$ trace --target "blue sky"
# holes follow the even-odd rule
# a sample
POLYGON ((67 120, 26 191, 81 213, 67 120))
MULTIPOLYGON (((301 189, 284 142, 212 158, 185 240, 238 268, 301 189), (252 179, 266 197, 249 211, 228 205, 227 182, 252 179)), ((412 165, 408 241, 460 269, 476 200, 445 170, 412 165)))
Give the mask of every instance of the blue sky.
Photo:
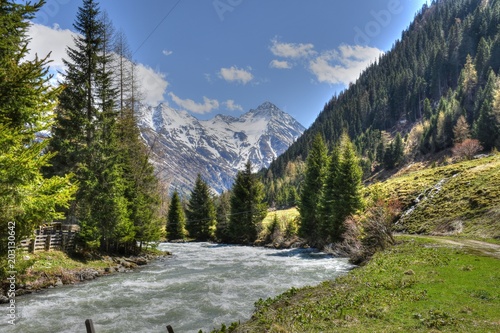
MULTIPOLYGON (((237 116, 269 100, 293 116, 306 127, 310 126, 329 99, 357 78, 360 72, 383 52, 388 51, 427 0, 355 0, 345 1, 323 0, 130 0, 100 0, 100 8, 107 12, 116 29, 123 31, 133 52, 133 60, 139 63, 145 100, 150 104, 167 103, 173 108, 187 111, 200 119, 210 118, 219 113, 237 116)), ((65 47, 71 44, 71 31, 77 9, 81 2, 76 0, 48 0, 38 15, 31 30, 32 52, 43 55, 52 50, 53 70, 64 70, 60 59, 65 56, 65 47)))

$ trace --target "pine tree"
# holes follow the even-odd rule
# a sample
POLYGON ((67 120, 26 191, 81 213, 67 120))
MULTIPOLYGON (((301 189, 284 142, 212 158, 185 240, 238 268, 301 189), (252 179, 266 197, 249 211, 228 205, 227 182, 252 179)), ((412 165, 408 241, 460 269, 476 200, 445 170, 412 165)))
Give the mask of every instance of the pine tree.
POLYGON ((404 145, 403 140, 400 133, 398 132, 396 135, 394 143, 394 152, 395 164, 397 165, 403 162, 404 156, 404 145))
POLYGON ((260 225, 267 213, 267 208, 263 201, 264 197, 263 186, 257 177, 251 170, 252 166, 249 160, 245 166, 245 170, 238 172, 231 191, 231 214, 229 228, 231 242, 245 244, 254 242, 257 238, 260 225))
POLYGON ((340 198, 340 192, 343 180, 340 177, 340 148, 337 144, 330 154, 326 179, 323 188, 319 206, 322 236, 323 240, 334 242, 339 240, 340 232, 342 223, 338 216, 337 202, 340 198))
POLYGON ((479 112, 479 116, 474 125, 474 137, 478 139, 482 145, 484 149, 489 150, 500 145, 500 79, 494 77, 490 75, 489 84, 490 88, 485 97, 479 112))
POLYGON ((167 238, 170 240, 185 239, 187 234, 185 227, 185 216, 178 192, 174 190, 171 200, 168 213, 166 226, 167 238))
POLYGON ((52 154, 46 152, 47 140, 39 140, 36 134, 47 129, 52 120, 52 113, 60 90, 52 88, 48 83, 51 78, 48 74, 48 58, 37 58, 31 61, 26 60, 29 40, 27 35, 30 21, 45 2, 21 4, 14 1, 0 1, 0 32, 2 36, 0 40, 0 240, 0 276, 3 271, 3 266, 8 248, 14 248, 16 242, 33 234, 34 229, 41 224, 64 216, 55 208, 67 206, 76 189, 70 182, 71 176, 67 174, 63 177, 54 176, 49 178, 43 176, 42 169, 48 166, 52 154))
POLYGON ((491 56, 490 51, 490 47, 488 43, 484 37, 481 37, 478 45, 477 52, 475 59, 475 66, 477 70, 479 82, 484 80, 487 79, 488 70, 489 66, 489 60, 491 56))
POLYGON ((116 109, 117 90, 114 84, 112 75, 113 65, 113 28, 107 16, 101 14, 98 4, 93 0, 84 0, 83 5, 79 7, 74 27, 79 34, 74 39, 76 48, 68 48, 67 53, 68 59, 63 60, 67 68, 63 84, 65 88, 61 96, 51 142, 51 151, 57 151, 51 172, 57 174, 75 173, 80 184, 75 203, 71 206, 70 219, 78 221, 81 227, 80 239, 84 246, 93 249, 101 247, 108 252, 112 247, 116 250, 127 250, 135 247, 136 228, 132 219, 127 196, 127 182, 124 172, 125 168, 117 126, 118 113, 116 109))
POLYGON ((187 222, 186 227, 191 238, 194 238, 199 241, 206 241, 215 238, 216 222, 216 215, 214 203, 211 197, 209 188, 206 182, 202 179, 200 174, 198 174, 193 190, 192 190, 186 214, 187 216, 187 222))
POLYGON ((327 162, 327 148, 321 135, 317 134, 314 139, 306 161, 307 168, 306 169, 304 184, 300 196, 299 209, 301 222, 299 231, 299 235, 307 239, 314 244, 319 238, 320 226, 321 224, 319 210, 319 204, 326 174, 327 162))
POLYGON ((217 199, 216 218, 217 222, 216 231, 216 236, 217 240, 225 243, 230 242, 230 232, 229 228, 230 224, 230 218, 231 209, 230 204, 231 196, 230 192, 223 192, 217 199))
POLYGON ((387 169, 392 169, 395 167, 394 144, 392 141, 387 148, 384 154, 384 164, 387 169))
MULTIPOLYGON (((362 179, 362 171, 359 160, 354 146, 347 135, 348 134, 343 134, 341 141, 341 156, 338 176, 340 188, 338 189, 339 193, 338 200, 336 200, 336 214, 338 219, 338 223, 342 225, 347 217, 355 213, 362 208, 363 204, 361 195, 362 179)), ((341 228, 338 233, 339 238, 343 231, 341 228)))

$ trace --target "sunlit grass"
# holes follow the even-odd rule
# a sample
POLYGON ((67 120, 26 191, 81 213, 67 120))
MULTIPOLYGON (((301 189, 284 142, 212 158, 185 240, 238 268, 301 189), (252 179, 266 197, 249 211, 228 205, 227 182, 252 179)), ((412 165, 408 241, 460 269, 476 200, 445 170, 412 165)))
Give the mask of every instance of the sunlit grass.
POLYGON ((500 184, 500 153, 490 157, 422 170, 392 178, 381 184, 382 188, 388 193, 399 200, 406 209, 412 206, 416 198, 423 193, 427 193, 424 199, 410 215, 396 225, 396 229, 401 232, 430 234, 428 233, 466 235, 470 237, 487 238, 500 238, 500 184), (434 188, 441 181, 443 181, 442 189, 430 195, 434 188))

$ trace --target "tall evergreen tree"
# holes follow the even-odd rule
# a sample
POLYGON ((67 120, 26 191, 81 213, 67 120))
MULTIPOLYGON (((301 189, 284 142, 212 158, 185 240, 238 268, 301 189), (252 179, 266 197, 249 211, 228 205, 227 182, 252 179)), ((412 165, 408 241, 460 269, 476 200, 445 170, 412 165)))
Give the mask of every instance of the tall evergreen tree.
POLYGON ((30 21, 45 2, 41 1, 34 3, 21 4, 15 1, 0 1, 0 8, 0 92, 0 240, 0 266, 4 264, 5 255, 9 247, 14 248, 16 242, 33 234, 34 229, 42 223, 63 217, 56 207, 66 207, 76 189, 70 182, 71 175, 62 176, 44 177, 41 170, 49 165, 49 159, 54 156, 46 152, 47 140, 39 140, 36 133, 47 129, 52 120, 52 114, 60 89, 54 89, 49 85, 48 58, 37 58, 31 61, 26 60, 29 40, 27 35, 30 21), (8 237, 15 234, 15 239, 11 241, 8 237))
POLYGON ((483 147, 487 150, 500 146, 500 79, 490 74, 488 86, 490 88, 485 93, 484 100, 481 106, 478 119, 474 122, 474 135, 481 143, 483 147))
POLYGON ((307 239, 313 244, 319 239, 320 221, 319 204, 326 174, 327 162, 327 148, 321 135, 317 134, 314 139, 306 161, 306 170, 304 184, 300 196, 299 208, 301 222, 299 230, 299 235, 307 239))
POLYGON ((187 234, 185 227, 185 216, 184 212, 178 192, 174 190, 171 200, 168 213, 166 226, 167 238, 170 240, 185 239, 187 234))
POLYGON ((126 244, 134 244, 136 230, 131 219, 126 195, 127 185, 124 175, 124 161, 121 156, 116 120, 118 115, 116 108, 117 91, 112 78, 112 30, 110 20, 101 14, 97 3, 93 0, 84 0, 78 11, 74 27, 78 34, 74 39, 76 48, 68 48, 67 53, 68 59, 63 59, 67 68, 63 83, 64 89, 61 95, 51 142, 51 151, 58 151, 53 161, 52 174, 75 173, 80 184, 76 199, 69 213, 71 219, 78 222, 81 227, 80 239, 85 247, 94 249, 100 246, 105 250, 127 248, 126 244))
POLYGON ((251 243, 257 240, 259 228, 262 221, 265 217, 267 213, 267 208, 264 202, 264 193, 262 184, 255 174, 252 173, 251 161, 248 161, 245 166, 245 170, 238 172, 231 191, 231 212, 229 230, 231 242, 244 244, 251 243))
POLYGON ((337 144, 333 149, 329 157, 328 169, 321 196, 319 209, 320 211, 321 231, 322 238, 326 241, 330 241, 334 242, 338 240, 341 228, 341 222, 338 217, 337 202, 340 198, 340 192, 342 185, 342 180, 340 177, 340 148, 337 144))
POLYGON ((225 243, 230 242, 230 232, 229 228, 230 224, 231 202, 230 203, 231 197, 231 193, 226 191, 221 194, 217 199, 216 204, 216 218, 217 222, 216 231, 216 236, 217 240, 225 243))
POLYGON ((404 144, 400 133, 398 132, 394 140, 394 150, 393 154, 394 158, 394 164, 397 165, 403 161, 404 155, 404 144))
POLYGON ((356 213, 357 210, 361 209, 363 204, 361 194, 362 182, 361 184, 362 176, 362 171, 358 157, 354 146, 347 135, 348 134, 343 134, 341 141, 341 159, 339 171, 339 177, 342 181, 343 185, 340 191, 337 213, 339 218, 342 222, 350 215, 356 213))
POLYGON ((207 183, 201 178, 201 174, 198 174, 193 190, 192 190, 186 214, 187 218, 187 222, 186 227, 191 238, 194 238, 199 241, 204 241, 214 239, 216 227, 216 216, 215 207, 207 183))

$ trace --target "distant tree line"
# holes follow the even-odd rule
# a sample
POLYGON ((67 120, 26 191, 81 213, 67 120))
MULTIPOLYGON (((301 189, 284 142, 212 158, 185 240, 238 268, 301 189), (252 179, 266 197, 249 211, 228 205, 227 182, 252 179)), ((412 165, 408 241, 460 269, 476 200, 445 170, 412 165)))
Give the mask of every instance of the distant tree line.
POLYGON ((225 192, 218 196, 212 194, 206 182, 198 175, 185 209, 178 192, 174 191, 170 203, 166 227, 167 239, 172 240, 179 240, 190 239, 200 241, 217 241, 226 243, 245 244, 252 244, 258 239, 262 220, 267 216, 267 206, 264 201, 264 192, 263 185, 256 174, 252 173, 251 162, 246 162, 245 169, 238 172, 230 192, 225 192))

